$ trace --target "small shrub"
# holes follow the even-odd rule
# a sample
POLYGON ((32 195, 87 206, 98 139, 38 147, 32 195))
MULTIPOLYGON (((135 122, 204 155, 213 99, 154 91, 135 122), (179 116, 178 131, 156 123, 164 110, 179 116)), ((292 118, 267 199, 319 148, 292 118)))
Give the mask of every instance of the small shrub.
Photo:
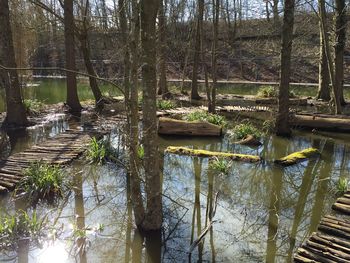
POLYGON ((16 190, 20 192, 24 192, 28 195, 28 199, 33 203, 36 203, 38 200, 43 199, 47 200, 48 202, 52 202, 63 195, 63 174, 61 170, 58 166, 54 166, 46 164, 42 162, 36 162, 31 164, 28 168, 24 169, 24 177, 20 182, 16 190))
POLYGON ((267 98, 270 97, 277 97, 278 95, 278 93, 277 88, 276 88, 272 86, 261 86, 263 87, 259 88, 258 92, 258 96, 261 97, 267 98))
POLYGON ((233 129, 233 134, 234 138, 238 139, 242 139, 246 138, 247 135, 251 135, 255 137, 256 139, 260 139, 262 135, 262 133, 252 124, 248 122, 247 123, 243 123, 236 125, 233 129))
POLYGON ((42 110, 45 104, 40 101, 35 99, 34 100, 28 99, 26 99, 23 101, 25 109, 28 115, 29 114, 38 114, 40 110, 42 110))
POLYGON ((37 216, 36 211, 31 215, 24 211, 20 210, 14 215, 4 215, 0 216, 0 250, 17 250, 19 241, 25 239, 38 241, 39 239, 43 237, 43 234, 46 222, 46 218, 40 219, 37 216))
POLYGON ((90 141, 86 156, 90 163, 100 164, 104 164, 107 161, 115 159, 115 155, 116 155, 114 150, 111 146, 109 141, 105 140, 97 140, 94 136, 90 141))
POLYGON ((213 158, 209 163, 209 169, 213 170, 219 173, 227 175, 228 174, 232 164, 233 163, 224 158, 213 158))
POLYGON ((346 178, 339 178, 337 185, 337 194, 339 195, 343 195, 348 189, 348 179, 346 178))
POLYGON ((226 117, 216 114, 209 113, 205 111, 196 111, 188 114, 184 117, 185 120, 190 121, 202 121, 207 122, 224 127, 225 126, 227 125, 226 117))
POLYGON ((158 100, 157 103, 157 108, 161 110, 167 110, 174 109, 176 106, 172 101, 168 100, 158 100))

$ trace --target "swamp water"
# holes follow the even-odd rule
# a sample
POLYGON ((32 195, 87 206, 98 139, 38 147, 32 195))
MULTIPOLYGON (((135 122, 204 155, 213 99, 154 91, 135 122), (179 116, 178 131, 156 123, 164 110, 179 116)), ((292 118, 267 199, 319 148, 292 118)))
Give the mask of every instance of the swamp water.
MULTIPOLYGON (((295 132, 295 136, 291 140, 270 136, 266 137, 262 146, 257 149, 236 145, 226 137, 222 139, 205 138, 195 139, 187 139, 176 137, 160 137, 161 152, 169 145, 185 146, 216 151, 230 151, 260 155, 266 161, 256 164, 233 162, 228 174, 223 176, 208 170, 208 159, 165 154, 162 158, 161 167, 163 171, 163 209, 164 217, 163 230, 144 241, 134 228, 132 221, 132 210, 128 198, 130 189, 125 171, 120 165, 110 164, 99 166, 86 164, 84 160, 77 160, 65 171, 73 186, 71 191, 55 206, 49 206, 41 203, 35 208, 39 217, 47 216, 51 236, 39 247, 27 241, 22 242, 16 251, 0 253, 0 262, 131 262, 139 262, 147 258, 149 262, 291 262, 293 252, 310 233, 315 231, 322 216, 331 212, 331 206, 335 199, 335 190, 339 178, 349 178, 349 166, 350 136, 339 134, 318 134, 295 132), (272 161, 289 153, 309 147, 317 147, 321 152, 320 158, 286 168, 275 166, 272 161), (207 233, 203 241, 189 254, 189 247, 206 226, 208 204, 214 204, 217 192, 217 208, 212 229, 207 233)), ((18 138, 11 143, 11 147, 18 151, 45 137, 53 136, 76 124, 60 118, 50 126, 41 127, 13 137, 18 138)), ((19 201, 15 202, 9 195, 0 198, 0 213, 12 213, 24 206, 19 201)), ((111 135, 110 139, 115 147, 120 145, 121 138, 117 128, 111 135)))

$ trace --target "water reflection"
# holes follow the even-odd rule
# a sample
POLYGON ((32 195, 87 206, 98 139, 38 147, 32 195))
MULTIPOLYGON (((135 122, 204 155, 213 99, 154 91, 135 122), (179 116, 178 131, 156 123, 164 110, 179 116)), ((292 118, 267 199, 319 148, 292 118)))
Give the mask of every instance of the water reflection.
MULTIPOLYGON (((162 232, 155 232, 143 237, 135 228, 130 200, 130 181, 124 169, 115 165, 94 166, 79 162, 66 174, 71 174, 74 185, 72 196, 67 198, 67 203, 61 202, 62 210, 41 206, 37 208, 44 214, 50 211, 50 218, 57 218, 57 225, 65 226, 65 235, 58 237, 53 246, 47 246, 42 250, 38 249, 33 251, 22 246, 17 259, 23 262, 36 262, 40 260, 38 256, 62 254, 61 262, 104 262, 269 262, 290 262, 295 249, 316 227, 323 214, 328 213, 335 198, 331 190, 339 177, 349 177, 349 146, 338 139, 335 141, 318 135, 298 133, 293 140, 272 137, 266 138, 262 147, 255 149, 232 144, 228 139, 218 140, 205 139, 191 140, 173 140, 169 137, 161 140, 163 148, 170 144, 186 145, 202 149, 260 154, 266 160, 258 165, 234 162, 228 176, 219 175, 208 168, 209 160, 200 158, 172 155, 165 155, 162 165, 164 172, 163 180, 164 204, 164 227, 162 232), (286 168, 275 166, 271 160, 310 146, 318 147, 322 153, 321 158, 286 168), (66 229, 71 222, 75 224, 76 253, 69 254, 72 244, 71 232, 66 229), (189 249, 209 225, 211 221, 215 221, 190 255, 189 249), (104 225, 104 232, 90 231, 97 223, 104 225), (216 200, 217 195, 217 208, 214 216, 216 200)), ((0 204, 2 210, 12 211, 18 209, 9 200, 1 199, 0 204)))

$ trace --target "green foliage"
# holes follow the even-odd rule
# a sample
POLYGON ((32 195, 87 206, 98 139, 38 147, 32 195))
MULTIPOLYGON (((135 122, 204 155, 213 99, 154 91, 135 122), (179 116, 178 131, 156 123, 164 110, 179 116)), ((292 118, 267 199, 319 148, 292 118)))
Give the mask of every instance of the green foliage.
POLYGON ((63 174, 61 170, 58 166, 54 166, 46 164, 42 162, 33 162, 28 168, 24 169, 24 176, 17 187, 16 191, 24 192, 28 195, 28 199, 33 203, 36 203, 39 199, 45 200, 49 202, 53 202, 57 198, 62 196, 63 192, 63 174))
POLYGON ((115 151, 108 140, 97 140, 94 136, 90 141, 86 156, 90 163, 99 164, 99 165, 103 164, 107 161, 112 160, 114 160, 116 155, 115 151))
POLYGON ((261 97, 267 98, 270 97, 277 97, 278 95, 278 93, 277 88, 276 88, 272 86, 263 86, 259 88, 258 92, 258 96, 261 97))
POLYGON ((138 145, 137 154, 139 159, 143 159, 144 157, 145 151, 144 153, 144 148, 141 144, 139 147, 138 145))
POLYGON ((260 130, 255 127, 254 125, 249 122, 245 122, 237 125, 233 128, 233 134, 234 138, 238 139, 242 139, 246 138, 247 135, 251 135, 255 137, 257 139, 261 138, 262 134, 260 130))
POLYGON ((34 100, 28 99, 26 99, 23 101, 25 109, 28 115, 29 114, 38 114, 40 110, 42 110, 45 104, 40 101, 35 99, 34 100))
POLYGON ((217 172, 221 174, 225 174, 226 175, 228 174, 230 169, 232 165, 232 162, 225 158, 213 158, 209 163, 209 169, 210 169, 217 172))
POLYGON ((171 102, 173 101, 167 100, 158 100, 157 103, 157 108, 160 110, 167 110, 174 109, 176 107, 175 103, 171 102))
POLYGON ((339 178, 337 185, 337 194, 340 195, 344 194, 348 189, 348 179, 346 178, 339 178))
POLYGON ((266 120, 263 122, 262 129, 264 133, 269 133, 273 131, 275 127, 275 121, 274 119, 272 120, 266 120))
POLYGON ((225 126, 227 125, 226 117, 216 114, 209 113, 205 111, 195 111, 188 114, 184 117, 185 120, 190 121, 202 121, 207 122, 224 127, 225 126))
MULTIPOLYGON (((274 98, 278 97, 278 89, 277 87, 269 86, 264 86, 260 87, 257 94, 259 97, 268 98, 274 98)), ((289 93, 289 97, 292 98, 293 98, 297 97, 295 93, 294 92, 290 90, 289 93)))
POLYGON ((33 240, 38 240, 42 237, 46 221, 46 218, 41 219, 37 217, 36 211, 31 215, 24 211, 20 210, 14 215, 4 215, 0 216, 0 249, 9 250, 16 250, 18 246, 19 241, 24 239, 33 240))

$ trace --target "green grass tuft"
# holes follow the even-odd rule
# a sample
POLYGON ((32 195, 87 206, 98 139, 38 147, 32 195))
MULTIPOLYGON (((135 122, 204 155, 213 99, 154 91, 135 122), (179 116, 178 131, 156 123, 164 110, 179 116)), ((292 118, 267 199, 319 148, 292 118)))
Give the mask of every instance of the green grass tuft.
POLYGON ((339 178, 337 185, 337 194, 339 195, 343 195, 348 189, 348 183, 349 183, 347 178, 339 178))
POLYGON ((107 161, 116 159, 116 154, 109 141, 105 140, 97 140, 94 136, 90 141, 88 149, 86 155, 87 161, 88 159, 90 163, 99 164, 99 165, 103 164, 107 161))
POLYGON ((217 172, 221 174, 227 175, 228 174, 230 169, 232 165, 232 162, 225 158, 215 158, 211 160, 210 159, 209 165, 209 169, 210 169, 217 172))
MULTIPOLYGON (((257 92, 258 97, 269 98, 277 98, 278 96, 278 87, 268 86, 263 86, 259 88, 258 93, 257 92)), ((289 93, 289 98, 293 98, 297 97, 295 93, 294 92, 290 90, 289 93)))
POLYGON ((36 212, 30 215, 26 212, 21 210, 14 215, 0 215, 0 250, 17 250, 19 241, 27 239, 28 240, 33 240, 37 241, 42 238, 46 222, 46 218, 42 219, 38 218, 36 212))
POLYGON ((243 123, 236 125, 233 129, 233 134, 234 138, 238 139, 242 139, 246 138, 247 135, 251 135, 255 137, 256 139, 260 139, 263 133, 252 124, 249 122, 245 122, 247 123, 243 123))
POLYGON ((184 120, 191 121, 202 121, 214 124, 220 126, 225 127, 227 124, 226 118, 223 116, 216 114, 209 113, 205 111, 194 111, 196 112, 192 112, 184 116, 184 120))
POLYGON ((49 202, 52 202, 63 195, 63 184, 64 180, 62 171, 58 166, 54 166, 46 164, 42 162, 33 162, 28 168, 24 169, 24 176, 17 187, 15 192, 23 192, 27 194, 28 200, 35 204, 38 200, 45 200, 49 202))
POLYGON ((28 99, 26 99, 23 101, 27 114, 38 114, 43 108, 45 104, 44 103, 40 101, 35 99, 34 100, 28 99))
POLYGON ((171 102, 173 101, 167 100, 158 100, 157 103, 157 108, 160 110, 167 110, 174 109, 176 107, 175 103, 171 102))

